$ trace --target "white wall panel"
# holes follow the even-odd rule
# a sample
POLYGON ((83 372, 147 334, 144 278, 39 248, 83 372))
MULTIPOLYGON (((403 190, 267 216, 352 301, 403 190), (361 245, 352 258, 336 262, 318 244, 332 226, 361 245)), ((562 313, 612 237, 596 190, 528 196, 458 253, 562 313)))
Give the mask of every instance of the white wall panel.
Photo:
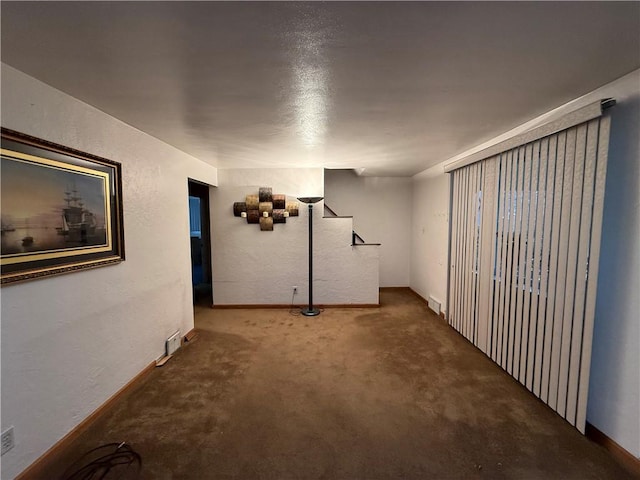
POLYGON ((449 215, 450 185, 449 176, 440 174, 435 176, 424 175, 412 178, 410 265, 410 287, 424 298, 433 296, 441 302, 442 310, 446 312, 447 298, 447 279, 449 244, 448 240, 450 221, 449 215))
POLYGON ((16 447, 2 456, 2 478, 11 479, 34 461, 153 361, 164 353, 166 338, 178 329, 184 334, 193 327, 188 205, 188 177, 214 185, 218 182, 215 168, 133 128, 88 105, 2 64, 2 126, 8 128, 120 162, 122 169, 125 248, 126 260, 121 264, 2 287, 2 426, 15 426, 16 447))
MULTIPOLYGON (((299 169, 219 169, 220 186, 212 191, 211 199, 213 295, 215 305, 236 305, 303 304, 308 300, 308 211, 306 205, 300 203, 299 216, 288 218, 286 223, 274 225, 273 231, 261 231, 259 225, 247 223, 246 219, 233 216, 232 207, 234 202, 241 201, 249 194, 257 194, 260 187, 271 187, 274 193, 287 194, 292 201, 298 196, 323 196, 324 185, 323 168, 299 169), (292 299, 293 286, 298 286, 298 295, 292 299)), ((379 246, 351 247, 352 220, 348 218, 323 218, 323 203, 319 202, 313 207, 314 225, 313 257, 314 261, 314 302, 320 304, 377 304, 379 287, 379 246)))
MULTIPOLYGON (((379 251, 380 257, 380 287, 408 286, 410 282, 410 266, 412 219, 413 184, 410 178, 400 177, 381 177, 359 176, 351 170, 336 170, 326 169, 324 177, 324 194, 326 204, 339 215, 353 216, 353 229, 368 243, 380 243, 379 251)), ((427 204, 422 208, 431 208, 427 204)))

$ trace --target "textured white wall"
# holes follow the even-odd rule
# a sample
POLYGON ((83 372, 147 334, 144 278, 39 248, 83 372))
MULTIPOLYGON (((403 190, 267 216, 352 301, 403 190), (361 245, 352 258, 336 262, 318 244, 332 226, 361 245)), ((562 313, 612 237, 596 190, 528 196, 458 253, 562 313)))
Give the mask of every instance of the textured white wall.
MULTIPOLYGON (((258 194, 258 187, 272 187, 274 193, 286 194, 294 201, 296 196, 323 196, 323 169, 220 169, 219 174, 219 187, 213 190, 211 210, 213 236, 212 243, 212 255, 214 304, 290 304, 292 300, 292 287, 297 285, 299 294, 293 300, 295 304, 304 304, 308 298, 308 215, 306 205, 300 203, 300 217, 288 217, 286 224, 276 224, 272 232, 261 232, 258 225, 248 224, 245 219, 233 216, 232 207, 235 201, 244 201, 246 194, 258 194)), ((323 202, 314 205, 314 304, 365 304, 378 303, 378 247, 351 247, 351 219, 323 219, 323 202)))
MULTIPOLYGON (((569 111, 579 108, 599 99, 614 98, 619 102, 612 112, 612 122, 600 264, 590 381, 587 420, 635 456, 640 457, 640 351, 640 306, 639 302, 640 278, 640 73, 639 69, 487 142, 414 176, 414 198, 440 205, 448 205, 448 180, 443 172, 443 164, 462 158, 548 121, 553 121, 569 111)), ((443 223, 439 215, 418 215, 414 214, 411 287, 420 293, 424 285, 446 292, 446 271, 433 264, 425 253, 423 244, 430 242, 441 249, 444 237, 440 233, 438 239, 420 238, 421 227, 414 224, 422 220, 426 231, 441 232, 443 223)))
POLYGON ((448 242, 449 176, 441 173, 434 176, 426 174, 413 176, 413 202, 411 240, 411 258, 410 285, 412 289, 426 299, 431 295, 441 302, 441 309, 446 311, 448 242))
POLYGON ((369 177, 359 176, 351 170, 327 170, 325 172, 325 201, 338 215, 353 216, 354 230, 368 243, 380 243, 380 287, 409 286, 409 271, 411 235, 412 183, 410 177, 369 177))
POLYGON ((216 169, 6 65, 2 65, 2 126, 120 162, 123 170, 123 194, 126 261, 118 265, 1 287, 1 325, 2 429, 14 425, 16 446, 2 457, 2 479, 12 479, 91 413, 164 351, 164 340, 178 329, 184 334, 193 327, 193 316, 191 284, 187 176, 213 185, 218 181, 216 169))
POLYGON ((619 104, 613 109, 604 209, 604 215, 592 357, 587 420, 634 455, 640 458, 640 299, 640 180, 640 69, 631 75, 598 90, 596 97, 615 97, 619 104))

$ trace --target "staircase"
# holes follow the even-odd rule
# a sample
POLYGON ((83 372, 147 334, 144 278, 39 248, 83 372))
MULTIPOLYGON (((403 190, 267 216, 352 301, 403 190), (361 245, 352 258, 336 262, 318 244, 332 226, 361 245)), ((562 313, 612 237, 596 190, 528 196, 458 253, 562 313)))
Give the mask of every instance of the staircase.
MULTIPOLYGON (((356 231, 352 229, 352 241, 351 246, 366 245, 375 245, 379 246, 379 243, 367 243, 356 231)), ((351 216, 341 216, 337 214, 334 210, 325 203, 324 206, 324 218, 354 218, 351 216)))

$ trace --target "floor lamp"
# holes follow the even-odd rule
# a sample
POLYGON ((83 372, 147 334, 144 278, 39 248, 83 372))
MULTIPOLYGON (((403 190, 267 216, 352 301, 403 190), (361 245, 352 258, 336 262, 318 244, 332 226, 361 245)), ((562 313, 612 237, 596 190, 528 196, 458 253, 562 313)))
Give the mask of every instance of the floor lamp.
POLYGON ((305 316, 318 316, 321 311, 313 306, 313 296, 312 289, 313 291, 312 258, 313 236, 313 230, 312 226, 313 222, 313 205, 323 199, 323 197, 299 197, 298 200, 304 203, 308 204, 309 222, 309 232, 308 236, 309 248, 308 247, 309 255, 309 267, 308 271, 309 275, 309 297, 308 306, 301 309, 301 314, 305 316))

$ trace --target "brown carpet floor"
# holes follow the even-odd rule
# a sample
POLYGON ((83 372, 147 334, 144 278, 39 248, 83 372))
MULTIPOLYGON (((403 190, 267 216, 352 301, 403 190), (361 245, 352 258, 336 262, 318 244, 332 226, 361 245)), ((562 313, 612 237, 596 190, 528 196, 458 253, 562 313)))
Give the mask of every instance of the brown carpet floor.
MULTIPOLYGON (((142 456, 143 466, 138 478, 159 480, 170 479, 617 479, 633 478, 604 449, 588 440, 517 383, 405 290, 382 290, 380 309, 327 309, 318 317, 293 316, 285 310, 196 310, 197 339, 180 350, 164 367, 155 369, 61 454, 45 478, 57 480, 64 469, 84 452, 104 443, 126 441, 142 456)), ((120 469, 104 478, 137 478, 120 469)))

